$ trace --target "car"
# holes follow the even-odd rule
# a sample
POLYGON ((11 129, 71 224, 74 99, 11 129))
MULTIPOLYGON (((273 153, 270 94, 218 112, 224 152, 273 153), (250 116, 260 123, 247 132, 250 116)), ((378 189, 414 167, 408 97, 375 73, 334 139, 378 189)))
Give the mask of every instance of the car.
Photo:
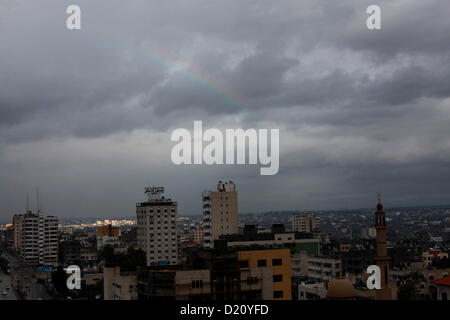
POLYGON ((5 291, 3 291, 2 295, 7 295, 7 292, 5 291))

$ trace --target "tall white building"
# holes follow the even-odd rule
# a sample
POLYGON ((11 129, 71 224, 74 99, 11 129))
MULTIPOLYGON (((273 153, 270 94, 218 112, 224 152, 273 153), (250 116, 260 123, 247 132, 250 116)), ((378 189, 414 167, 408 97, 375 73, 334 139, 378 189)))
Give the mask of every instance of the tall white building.
POLYGON ((29 211, 23 215, 21 215, 21 219, 15 219, 20 220, 20 224, 17 224, 19 236, 21 242, 20 247, 20 254, 26 264, 35 264, 52 266, 56 266, 58 263, 58 218, 53 216, 45 216, 39 210, 37 214, 35 214, 29 211))
POLYGON ((217 191, 205 191, 202 193, 203 207, 203 227, 204 247, 208 248, 212 248, 214 244, 214 240, 218 240, 221 235, 238 234, 238 203, 236 186, 232 181, 224 183, 220 180, 217 186, 217 191))
POLYGON ((148 195, 148 202, 137 203, 136 207, 137 221, 137 239, 138 247, 146 252, 147 262, 148 267, 149 265, 177 264, 178 260, 178 247, 176 223, 177 213, 177 202, 167 199, 162 196, 164 189, 163 187, 147 187, 144 192, 148 195))
POLYGON ((295 232, 305 232, 309 233, 320 230, 319 229, 319 218, 312 214, 304 213, 300 213, 302 214, 294 214, 292 218, 292 230, 295 232))

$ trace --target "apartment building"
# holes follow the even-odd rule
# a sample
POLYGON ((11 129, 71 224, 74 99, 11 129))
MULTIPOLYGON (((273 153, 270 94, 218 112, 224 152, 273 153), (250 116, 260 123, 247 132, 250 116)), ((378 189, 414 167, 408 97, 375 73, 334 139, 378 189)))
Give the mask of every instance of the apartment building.
POLYGON ((212 248, 214 245, 214 241, 219 239, 221 235, 238 234, 238 203, 236 186, 232 181, 226 182, 219 181, 217 187, 217 191, 205 191, 202 193, 203 207, 203 223, 204 245, 207 248, 212 248))
POLYGON ((167 199, 162 196, 164 189, 163 187, 147 187, 144 192, 148 195, 148 202, 137 203, 136 207, 137 221, 137 246, 146 252, 147 261, 147 265, 173 265, 178 263, 178 245, 176 224, 177 212, 178 207, 177 202, 167 199))
POLYGON ((190 228, 185 239, 185 241, 193 242, 198 243, 203 243, 203 238, 204 236, 202 227, 194 227, 190 228))
POLYGON ((315 214, 307 213, 302 213, 300 214, 294 214, 292 217, 292 231, 297 232, 302 232, 311 233, 320 229, 319 227, 320 223, 319 222, 319 218, 314 215, 315 214))
POLYGON ((58 218, 53 216, 46 216, 39 212, 35 214, 28 210, 21 218, 16 217, 13 221, 17 222, 18 226, 17 229, 20 234, 14 239, 20 239, 20 254, 25 263, 33 265, 36 264, 43 265, 56 266, 58 263, 58 218))
POLYGON ((143 268, 138 271, 138 299, 143 300, 201 300, 205 301, 216 300, 273 300, 273 274, 271 266, 252 267, 242 261, 238 261, 238 253, 229 251, 212 253, 209 249, 192 249, 190 256, 190 261, 183 266, 158 266, 143 268))
POLYGON ((436 262, 444 258, 447 258, 448 260, 448 253, 444 252, 443 252, 439 249, 432 249, 434 250, 429 250, 422 253, 422 257, 424 264, 431 266, 434 263, 432 262, 436 262))
POLYGON ((253 268, 270 267, 272 270, 272 277, 273 287, 272 300, 292 300, 291 275, 290 249, 272 249, 270 250, 255 250, 239 251, 238 254, 239 263, 241 268, 253 268))
POLYGON ((337 277, 341 276, 342 272, 341 262, 340 260, 324 258, 312 257, 308 257, 308 279, 316 283, 321 283, 325 281, 330 281, 337 278, 337 277))
POLYGON ((104 300, 137 300, 137 277, 135 272, 121 272, 120 267, 104 267, 104 274, 103 278, 104 282, 104 300))

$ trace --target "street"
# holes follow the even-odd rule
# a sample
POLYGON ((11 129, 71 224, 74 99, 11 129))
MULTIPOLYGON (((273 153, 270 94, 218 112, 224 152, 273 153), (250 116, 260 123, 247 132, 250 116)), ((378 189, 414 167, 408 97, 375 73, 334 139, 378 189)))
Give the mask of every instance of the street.
POLYGON ((17 300, 17 298, 15 294, 15 292, 11 285, 11 278, 10 276, 5 274, 0 270, 0 301, 3 300, 17 300), (4 292, 6 292, 6 295, 3 295, 4 292))
POLYGON ((0 284, 1 293, 3 293, 2 289, 8 286, 11 293, 9 293, 5 296, 1 297, 12 297, 16 300, 15 293, 20 291, 24 294, 22 299, 29 300, 50 300, 51 298, 48 294, 43 284, 37 283, 37 273, 34 267, 23 266, 14 256, 7 254, 3 254, 3 256, 10 261, 10 276, 2 274, 5 279, 0 284))

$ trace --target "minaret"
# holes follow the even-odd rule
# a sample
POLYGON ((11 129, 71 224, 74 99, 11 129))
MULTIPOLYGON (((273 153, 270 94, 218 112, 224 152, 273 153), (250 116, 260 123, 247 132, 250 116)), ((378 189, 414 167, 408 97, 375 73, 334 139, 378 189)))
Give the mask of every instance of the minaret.
POLYGON ((376 232, 377 250, 377 254, 375 258, 376 263, 379 267, 381 271, 381 289, 376 289, 376 300, 392 300, 392 290, 389 285, 389 262, 390 258, 387 254, 386 235, 386 224, 385 213, 383 210, 383 206, 380 197, 380 193, 378 193, 378 199, 377 210, 375 213, 375 226, 376 232))

